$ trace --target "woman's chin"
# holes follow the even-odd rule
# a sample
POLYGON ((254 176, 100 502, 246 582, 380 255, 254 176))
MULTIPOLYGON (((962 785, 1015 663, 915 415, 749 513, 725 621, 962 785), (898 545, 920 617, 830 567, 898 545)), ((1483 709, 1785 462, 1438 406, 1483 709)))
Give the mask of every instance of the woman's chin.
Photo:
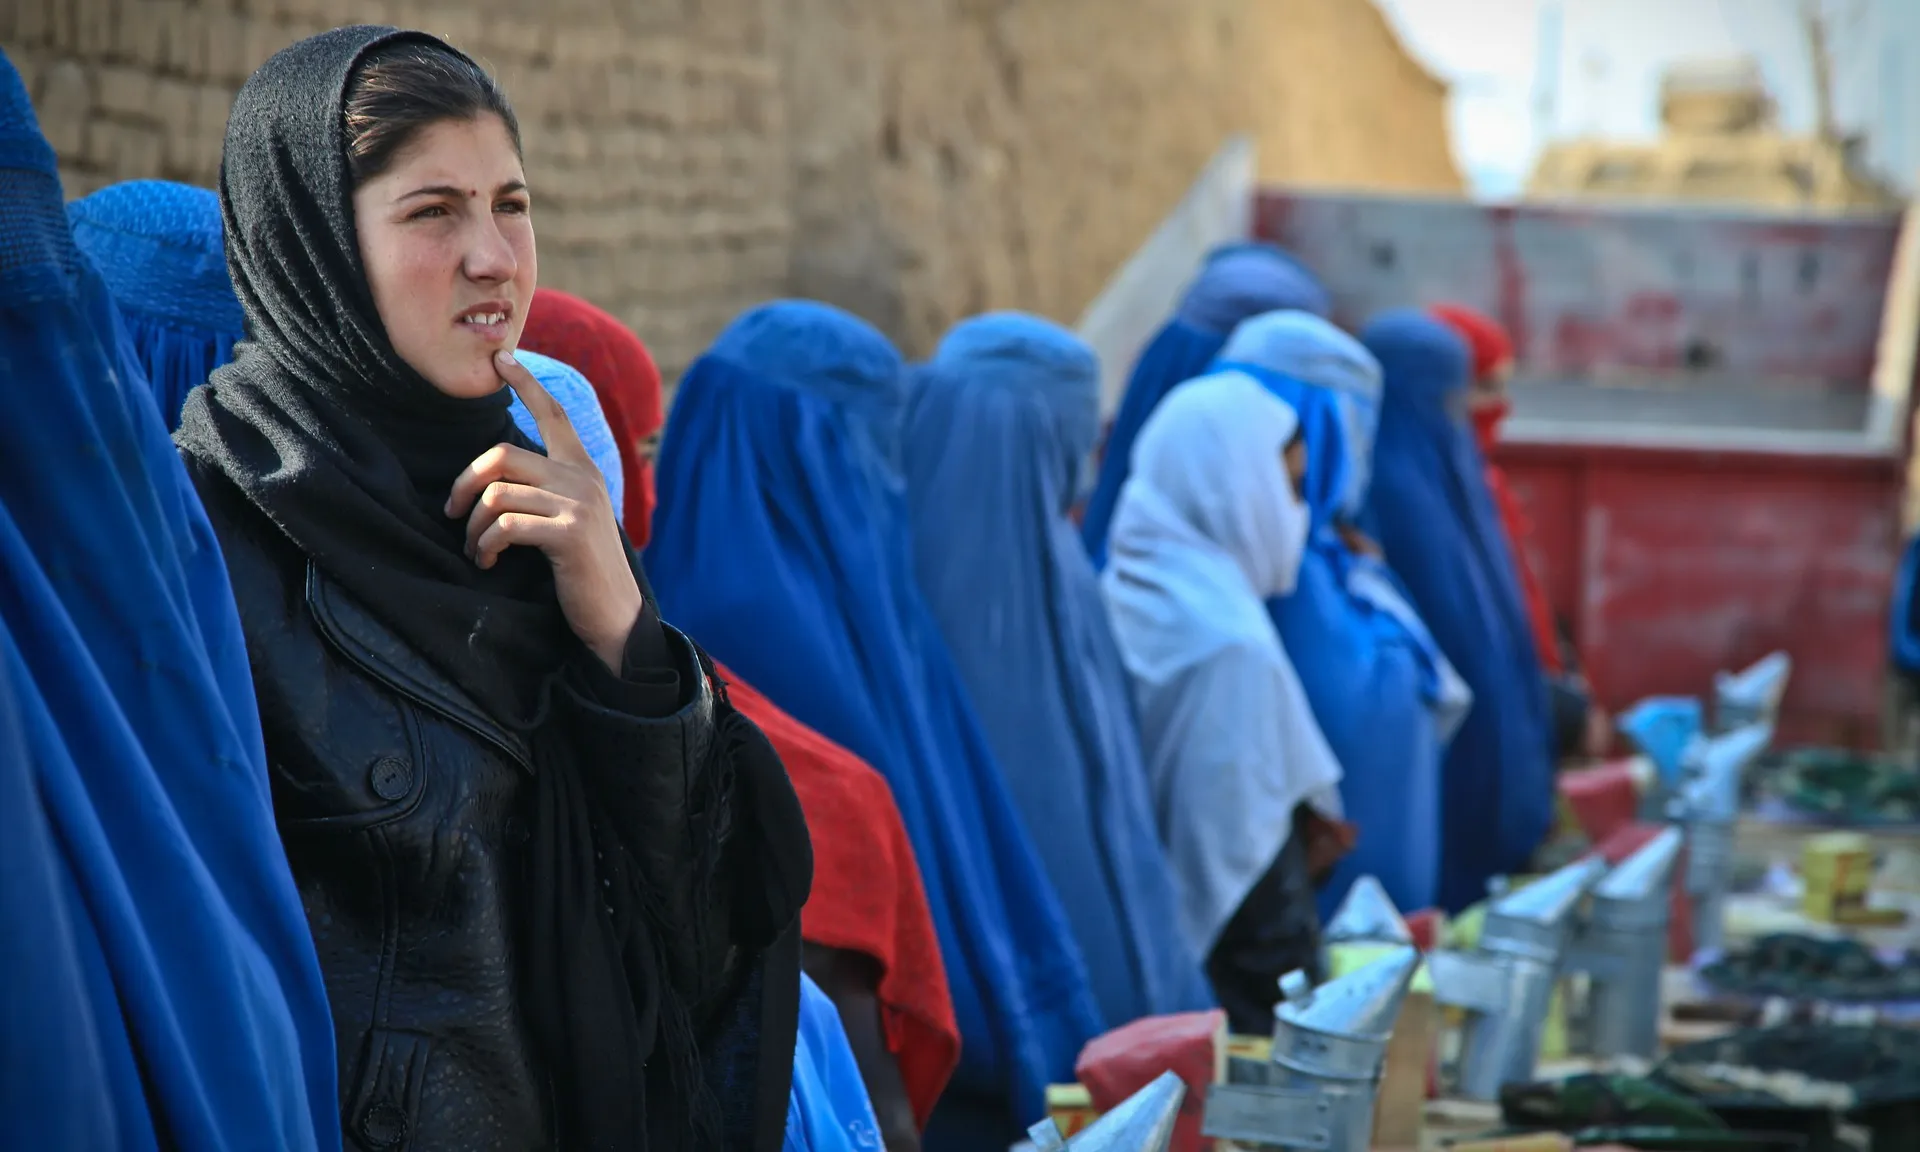
POLYGON ((475 359, 470 367, 458 373, 443 373, 428 377, 430 383, 440 392, 458 399, 478 399, 492 395, 507 386, 494 367, 490 355, 475 359))

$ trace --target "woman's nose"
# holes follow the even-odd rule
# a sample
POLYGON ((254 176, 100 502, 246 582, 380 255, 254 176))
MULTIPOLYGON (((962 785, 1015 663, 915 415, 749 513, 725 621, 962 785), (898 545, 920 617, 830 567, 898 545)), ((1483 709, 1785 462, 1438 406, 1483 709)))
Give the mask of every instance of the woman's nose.
POLYGON ((464 262, 464 271, 469 278, 481 283, 499 283, 510 281, 517 274, 517 259, 511 245, 501 231, 496 220, 489 213, 474 227, 464 262))

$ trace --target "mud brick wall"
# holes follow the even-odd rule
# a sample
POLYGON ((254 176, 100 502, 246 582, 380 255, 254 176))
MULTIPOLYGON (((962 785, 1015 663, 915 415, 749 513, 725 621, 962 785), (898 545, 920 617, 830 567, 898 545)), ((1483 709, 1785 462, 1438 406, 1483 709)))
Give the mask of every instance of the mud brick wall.
POLYGON ((432 0, 0 0, 0 45, 23 71, 73 197, 120 178, 161 177, 213 185, 231 96, 253 68, 286 43, 344 22, 398 23, 442 34, 500 74, 522 118, 540 242, 542 282, 583 294, 622 317, 651 343, 671 378, 742 307, 784 293, 820 296, 865 314, 918 354, 954 319, 988 307, 1024 307, 1070 322, 1170 206, 1229 131, 1253 132, 1269 177, 1385 188, 1458 189, 1443 129, 1444 90, 1406 56, 1368 0, 545 0, 538 6, 432 0))
POLYGON ((765 12, 776 0, 704 0, 700 3, 597 3, 586 0, 544 0, 538 9, 506 4, 304 0, 0 0, 0 44, 23 71, 45 128, 61 159, 64 188, 71 198, 120 178, 161 177, 214 186, 232 96, 251 70, 286 43, 342 23, 398 22, 436 32, 480 58, 503 79, 521 117, 539 236, 542 282, 584 294, 642 332, 668 367, 683 365, 734 313, 780 290, 788 265, 787 150, 765 12))
POLYGON ((920 350, 955 320, 985 308, 1018 306, 1071 322, 1178 199, 1230 132, 1254 136, 1263 178, 1309 184, 1437 192, 1462 189, 1445 131, 1445 88, 1408 56, 1370 0, 785 0, 791 32, 780 41, 794 142, 795 291, 850 303, 920 350))

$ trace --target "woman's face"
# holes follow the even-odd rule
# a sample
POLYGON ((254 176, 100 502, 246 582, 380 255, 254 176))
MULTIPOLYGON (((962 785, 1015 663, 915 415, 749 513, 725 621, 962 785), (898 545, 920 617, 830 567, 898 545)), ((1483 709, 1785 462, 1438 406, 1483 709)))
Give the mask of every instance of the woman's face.
POLYGON ((491 361, 495 351, 516 348, 537 281, 537 258, 524 171, 503 120, 489 113, 470 120, 441 121, 418 132, 385 172, 365 182, 354 193, 354 212, 361 257, 379 316, 397 353, 441 392, 460 398, 483 397, 504 386, 491 361))

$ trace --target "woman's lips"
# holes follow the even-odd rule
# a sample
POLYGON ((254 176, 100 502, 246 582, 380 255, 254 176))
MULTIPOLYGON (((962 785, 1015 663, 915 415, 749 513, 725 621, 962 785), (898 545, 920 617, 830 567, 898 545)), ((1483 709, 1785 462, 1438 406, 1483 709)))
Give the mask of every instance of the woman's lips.
POLYGON ((510 315, 506 310, 477 311, 464 314, 456 321, 457 326, 489 342, 500 342, 506 339, 509 331, 508 322, 510 315))

